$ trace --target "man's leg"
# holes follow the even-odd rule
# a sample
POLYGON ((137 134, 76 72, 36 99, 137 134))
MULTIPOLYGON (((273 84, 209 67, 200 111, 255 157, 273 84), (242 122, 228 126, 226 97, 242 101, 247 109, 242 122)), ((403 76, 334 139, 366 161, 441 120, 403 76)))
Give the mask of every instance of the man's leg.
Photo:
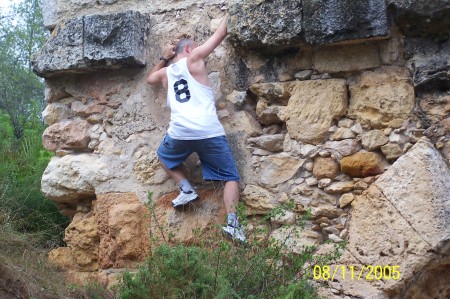
POLYGON ((178 207, 183 206, 193 201, 198 199, 198 195, 187 179, 181 164, 192 152, 187 141, 179 140, 175 140, 166 135, 159 148, 158 149, 157 153, 163 168, 175 181, 181 189, 179 195, 172 202, 173 207, 178 207))
POLYGON ((165 163, 160 163, 163 168, 171 177, 178 185, 182 180, 187 179, 183 169, 182 165, 179 166, 171 170, 167 168, 164 164, 165 163))
POLYGON ((223 198, 224 203, 227 214, 234 213, 236 213, 236 208, 238 203, 239 197, 239 183, 236 181, 229 181, 225 183, 223 198))

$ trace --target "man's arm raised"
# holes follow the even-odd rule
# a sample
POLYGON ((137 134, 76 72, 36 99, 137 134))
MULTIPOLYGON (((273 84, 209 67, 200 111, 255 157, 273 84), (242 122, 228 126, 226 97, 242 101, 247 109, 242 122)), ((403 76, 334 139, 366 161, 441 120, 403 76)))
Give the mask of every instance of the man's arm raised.
POLYGON ((227 35, 227 26, 228 14, 226 14, 222 20, 218 27, 212 36, 203 44, 195 48, 192 52, 188 59, 193 63, 199 60, 203 60, 212 53, 217 46, 224 40, 227 35))

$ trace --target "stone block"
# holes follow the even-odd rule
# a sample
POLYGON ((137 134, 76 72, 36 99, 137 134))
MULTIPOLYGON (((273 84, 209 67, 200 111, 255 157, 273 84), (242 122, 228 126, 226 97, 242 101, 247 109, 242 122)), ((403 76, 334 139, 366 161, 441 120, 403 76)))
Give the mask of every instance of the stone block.
POLYGON ((305 38, 308 43, 315 44, 329 44, 344 41, 348 41, 366 39, 377 37, 384 37, 388 35, 389 31, 386 4, 384 0, 332 0, 328 1, 314 0, 303 0, 303 7, 305 38))
POLYGON ((46 77, 66 71, 77 72, 83 69, 88 69, 83 59, 83 17, 70 19, 65 21, 55 28, 52 34, 43 46, 32 58, 33 71, 39 76, 46 77))
POLYGON ((381 65, 379 54, 376 45, 372 45, 357 45, 341 46, 329 47, 316 51, 314 55, 314 68, 321 73, 331 73, 351 71, 358 71, 377 67, 381 65))
POLYGON ((362 151, 343 158, 340 161, 341 170, 346 174, 352 177, 362 177, 373 176, 378 174, 383 173, 384 169, 383 161, 380 154, 373 152, 364 152, 362 151))
POLYGON ((77 155, 69 155, 62 157, 53 157, 47 167, 43 174, 41 184, 41 189, 45 196, 53 200, 58 203, 76 203, 80 200, 87 198, 91 198, 95 196, 95 188, 102 182, 104 182, 111 178, 106 164, 100 160, 97 156, 88 154, 81 154, 77 155))
POLYGON ((50 30, 55 28, 57 24, 57 0, 42 0, 41 3, 43 21, 45 28, 50 29, 50 30))
POLYGON ((262 170, 261 175, 261 183, 270 186, 274 186, 281 183, 285 182, 292 178, 303 164, 305 160, 293 157, 286 153, 279 153, 281 154, 272 155, 267 158, 261 165, 262 170))
POLYGON ((299 43, 302 29, 302 6, 300 1, 290 0, 268 1, 270 0, 250 0, 248 1, 236 1, 229 9, 230 16, 228 29, 230 42, 237 46, 251 48, 260 51, 266 51, 277 52, 285 48, 299 43))
POLYGON ((351 93, 348 116, 354 118, 364 126, 373 128, 400 127, 404 121, 410 117, 415 104, 415 95, 410 73, 407 69, 393 66, 391 67, 383 67, 376 70, 363 72, 355 82, 350 83, 350 95, 351 93))
POLYGON ((345 80, 339 79, 330 79, 328 80, 318 80, 298 81, 292 87, 291 96, 288 103, 286 115, 287 119, 286 123, 289 135, 296 140, 312 144, 318 144, 324 141, 329 128, 331 127, 334 120, 338 119, 346 113, 347 107, 347 89, 345 80))
POLYGON ((446 162, 428 139, 422 138, 403 156, 398 159, 375 183, 383 194, 402 215, 408 222, 411 227, 430 245, 435 248, 442 242, 450 240, 450 170, 446 162))
POLYGON ((99 264, 102 269, 111 268, 115 268, 134 267, 138 262, 142 262, 148 255, 150 251, 150 239, 149 235, 150 223, 149 211, 139 199, 135 193, 106 193, 97 195, 97 212, 99 240, 98 250, 99 264))
POLYGON ((43 144, 45 148, 51 151, 55 152, 60 149, 67 150, 67 149, 74 150, 86 150, 90 140, 90 135, 89 130, 90 126, 87 121, 83 120, 74 120, 72 121, 67 121, 56 123, 52 125, 45 130, 43 134, 43 144))
POLYGON ((121 13, 102 15, 89 15, 68 20, 57 26, 54 32, 38 53, 33 56, 32 61, 34 73, 42 77, 50 77, 65 73, 82 73, 94 71, 98 69, 111 69, 145 65, 146 49, 146 44, 148 21, 147 17, 136 11, 126 11, 121 13))

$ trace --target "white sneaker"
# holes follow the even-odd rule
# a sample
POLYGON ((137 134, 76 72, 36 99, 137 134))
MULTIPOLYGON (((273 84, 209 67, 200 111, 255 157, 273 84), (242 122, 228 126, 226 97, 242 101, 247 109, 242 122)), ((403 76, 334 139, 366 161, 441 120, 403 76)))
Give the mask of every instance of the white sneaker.
POLYGON ((194 201, 199 199, 198 194, 194 191, 192 190, 187 193, 180 191, 180 193, 172 202, 172 206, 175 208, 181 207, 186 205, 194 201))
POLYGON ((231 239, 236 240, 242 243, 246 243, 246 239, 242 226, 238 225, 237 227, 232 226, 228 224, 227 226, 223 227, 222 226, 222 230, 223 234, 227 236, 233 238, 231 239))

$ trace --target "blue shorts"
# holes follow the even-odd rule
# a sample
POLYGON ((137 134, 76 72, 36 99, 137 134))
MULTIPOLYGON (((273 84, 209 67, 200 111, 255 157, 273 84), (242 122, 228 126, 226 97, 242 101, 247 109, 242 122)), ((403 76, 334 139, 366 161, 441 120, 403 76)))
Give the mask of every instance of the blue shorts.
POLYGON ((196 152, 200 159, 202 167, 202 172, 204 180, 233 181, 239 181, 240 179, 234 158, 225 136, 220 136, 206 139, 196 140, 182 140, 172 139, 167 133, 157 151, 159 159, 168 169, 173 169, 180 165, 185 160, 194 152, 196 152))

